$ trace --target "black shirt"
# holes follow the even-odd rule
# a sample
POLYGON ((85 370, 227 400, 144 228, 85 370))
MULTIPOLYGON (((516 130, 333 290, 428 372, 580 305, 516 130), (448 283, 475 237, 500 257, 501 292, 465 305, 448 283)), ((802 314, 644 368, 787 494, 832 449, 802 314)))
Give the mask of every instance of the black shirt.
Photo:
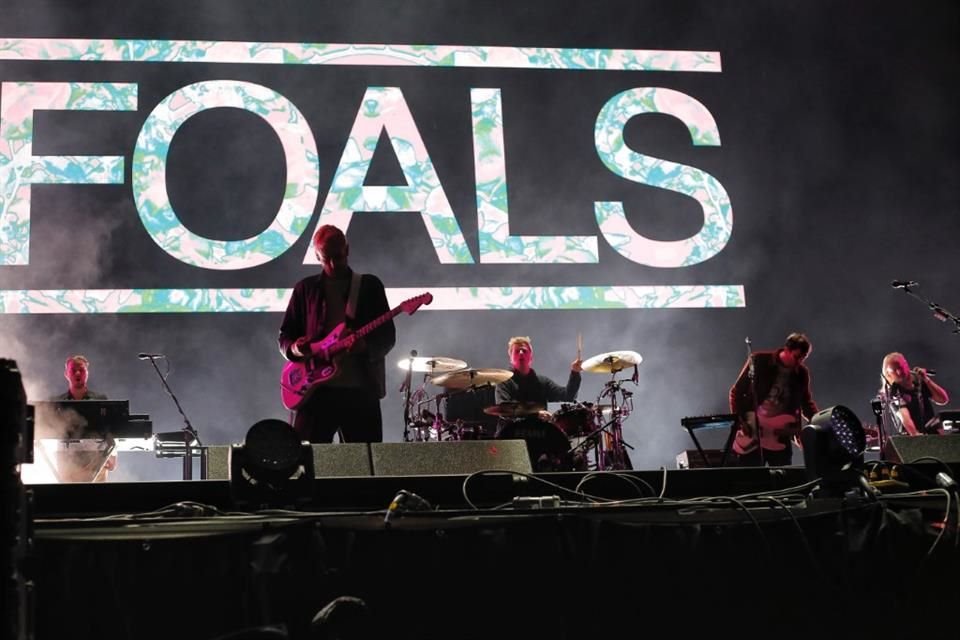
POLYGON ((495 395, 497 403, 510 402, 526 402, 539 404, 546 408, 547 402, 570 402, 575 401, 581 382, 581 373, 571 370, 568 379, 566 387, 562 387, 547 377, 539 375, 532 368, 526 376, 514 370, 514 375, 508 380, 496 386, 495 395))
MULTIPOLYGON (((888 393, 893 409, 907 408, 914 425, 920 433, 935 434, 939 433, 939 426, 933 406, 930 391, 926 384, 916 374, 912 374, 914 386, 910 390, 898 384, 890 385, 888 393)), ((897 420, 898 428, 903 431, 901 423, 897 420)))
MULTIPOLYGON (((88 388, 86 394, 79 400, 107 400, 107 395, 93 391, 88 388)), ((54 400, 60 401, 61 400, 75 400, 71 394, 69 388, 66 392, 55 397, 54 400)))

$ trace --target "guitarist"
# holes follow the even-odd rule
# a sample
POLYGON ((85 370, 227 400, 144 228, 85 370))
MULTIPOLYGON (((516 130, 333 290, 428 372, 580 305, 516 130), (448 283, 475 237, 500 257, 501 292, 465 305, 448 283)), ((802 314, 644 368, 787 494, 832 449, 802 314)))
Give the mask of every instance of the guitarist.
MULTIPOLYGON (((284 357, 293 361, 303 361, 324 356, 310 353, 310 344, 326 336, 343 321, 348 327, 361 327, 389 311, 384 285, 379 278, 371 274, 355 275, 348 263, 349 247, 344 233, 334 225, 323 225, 313 236, 313 246, 323 270, 320 274, 305 278, 295 285, 279 331, 279 348, 284 357)), ((386 395, 385 376, 385 357, 395 344, 396 335, 393 321, 389 320, 362 338, 346 336, 348 348, 336 356, 337 375, 314 389, 297 411, 293 425, 302 438, 315 443, 330 443, 339 430, 343 442, 383 442, 383 433, 380 400, 386 395)))
POLYGON ((773 351, 755 351, 750 354, 729 394, 730 410, 740 418, 733 449, 741 466, 759 466, 763 464, 774 466, 789 466, 792 462, 791 438, 801 432, 800 414, 809 419, 819 410, 812 397, 809 369, 803 364, 813 349, 809 339, 802 333, 791 333, 786 339, 783 347, 773 351))

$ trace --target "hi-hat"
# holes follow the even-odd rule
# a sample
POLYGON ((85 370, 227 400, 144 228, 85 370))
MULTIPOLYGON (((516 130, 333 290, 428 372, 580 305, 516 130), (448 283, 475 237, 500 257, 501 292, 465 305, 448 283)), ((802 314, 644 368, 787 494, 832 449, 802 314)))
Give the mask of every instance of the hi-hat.
POLYGON ((640 364, 642 361, 642 356, 638 353, 634 351, 615 351, 596 355, 582 362, 582 370, 593 373, 615 373, 627 368, 640 364))
POLYGON ((516 417, 520 416, 533 415, 544 409, 543 405, 537 403, 527 402, 504 402, 487 407, 482 410, 486 414, 501 417, 516 417))
POLYGON ((509 370, 497 369, 476 369, 472 368, 454 371, 433 377, 431 381, 434 385, 456 390, 464 389, 485 384, 498 384, 504 382, 513 376, 513 372, 509 370))
POLYGON ((438 373, 445 373, 466 368, 468 364, 464 361, 445 357, 436 356, 434 357, 424 357, 404 358, 398 362, 398 367, 405 370, 409 369, 415 372, 435 374, 438 373))

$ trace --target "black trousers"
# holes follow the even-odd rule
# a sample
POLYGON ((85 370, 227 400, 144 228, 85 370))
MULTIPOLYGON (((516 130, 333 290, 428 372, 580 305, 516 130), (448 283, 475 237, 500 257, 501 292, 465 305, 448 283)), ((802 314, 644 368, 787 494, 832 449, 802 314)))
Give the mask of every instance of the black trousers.
POLYGON ((351 388, 322 387, 314 391, 297 412, 293 424, 294 428, 301 437, 313 443, 332 443, 335 435, 339 430, 343 442, 383 442, 382 417, 379 398, 375 392, 369 389, 351 388))
POLYGON ((792 463, 792 447, 788 446, 784 449, 779 451, 763 450, 761 460, 761 450, 758 448, 749 453, 740 455, 734 454, 736 458, 735 462, 737 466, 761 466, 765 464, 769 466, 790 466, 792 463))

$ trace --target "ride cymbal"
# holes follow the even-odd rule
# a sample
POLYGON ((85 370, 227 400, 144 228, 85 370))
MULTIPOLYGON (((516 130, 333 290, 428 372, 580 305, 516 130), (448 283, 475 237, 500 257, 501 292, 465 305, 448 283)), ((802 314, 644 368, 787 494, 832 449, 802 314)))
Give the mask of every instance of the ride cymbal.
POLYGON ((582 370, 592 373, 615 373, 632 366, 639 365, 642 361, 642 356, 638 353, 634 351, 615 351, 596 355, 582 362, 582 370))
POLYGON ((458 390, 486 384, 498 384, 504 382, 513 376, 513 371, 501 369, 476 369, 472 368, 454 371, 433 377, 431 382, 435 385, 450 389, 458 390))
POLYGON ((404 358, 397 363, 398 367, 405 370, 409 369, 415 372, 433 374, 450 372, 468 367, 466 362, 458 359, 438 356, 424 357, 404 358))

